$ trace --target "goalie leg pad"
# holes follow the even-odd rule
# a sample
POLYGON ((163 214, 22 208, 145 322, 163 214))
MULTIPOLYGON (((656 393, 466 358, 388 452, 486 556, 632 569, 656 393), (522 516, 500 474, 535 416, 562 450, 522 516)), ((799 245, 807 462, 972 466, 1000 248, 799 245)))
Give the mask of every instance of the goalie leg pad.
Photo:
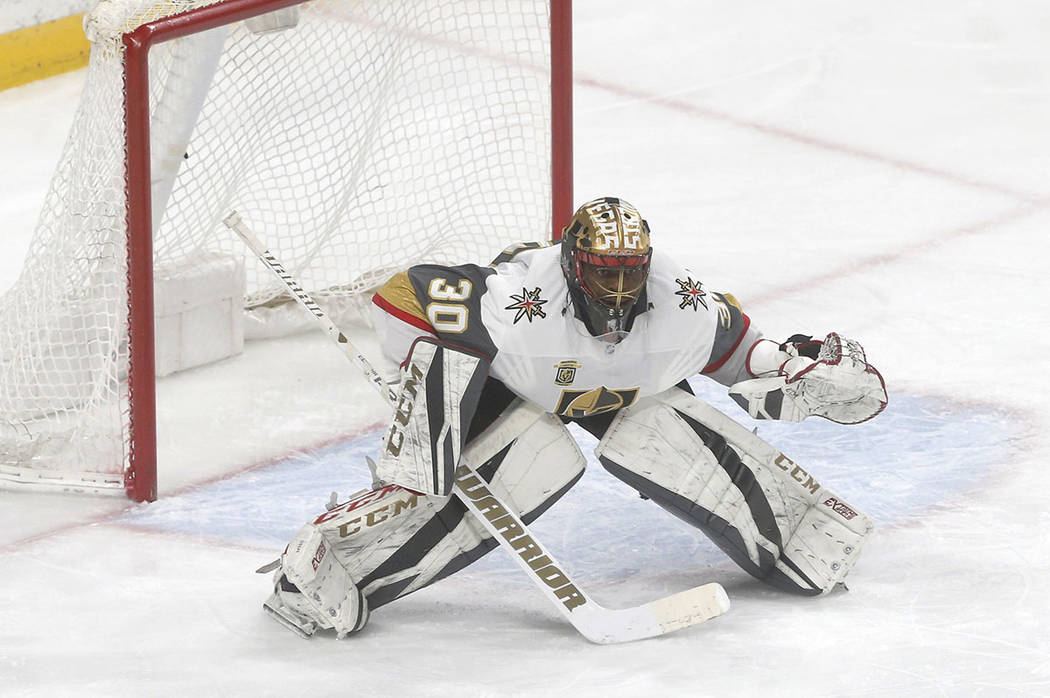
POLYGON ((307 524, 293 538, 282 557, 280 568, 276 571, 274 592, 263 605, 277 620, 305 637, 311 635, 317 627, 335 629, 339 639, 363 629, 369 617, 369 609, 366 599, 342 564, 337 559, 331 543, 316 525, 307 524))
MULTIPOLYGON (((372 610, 458 571, 497 546, 496 542, 458 499, 419 494, 395 485, 387 485, 340 504, 316 519, 315 524, 333 543, 335 554, 364 592, 372 610)), ((569 431, 556 417, 517 399, 464 449, 464 456, 491 485, 491 489, 527 523, 537 518, 582 476, 585 460, 569 431)))
POLYGON ((873 526, 869 518, 815 481, 808 473, 753 433, 686 392, 674 388, 621 411, 595 450, 601 462, 611 473, 684 520, 702 530, 744 570, 778 588, 805 595, 825 594, 841 582, 854 564, 864 540, 873 526))
POLYGON ((382 483, 397 484, 419 492, 446 496, 451 492, 454 470, 458 464, 468 429, 477 407, 488 372, 489 360, 429 338, 419 338, 413 345, 404 367, 398 398, 389 430, 384 440, 375 475, 382 483))

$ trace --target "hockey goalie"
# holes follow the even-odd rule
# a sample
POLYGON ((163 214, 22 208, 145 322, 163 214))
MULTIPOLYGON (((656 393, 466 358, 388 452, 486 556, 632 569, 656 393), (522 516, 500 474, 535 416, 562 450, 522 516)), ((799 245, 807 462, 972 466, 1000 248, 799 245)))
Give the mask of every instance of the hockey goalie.
POLYGON ((391 381, 398 381, 398 399, 373 470, 373 489, 332 506, 297 533, 276 565, 274 591, 264 605, 275 618, 306 636, 318 629, 334 629, 339 637, 361 630, 374 610, 463 569, 498 544, 452 492, 456 464, 467 460, 497 496, 527 524, 539 517, 581 478, 586 460, 565 424, 575 422, 599 439, 595 455, 611 474, 676 517, 701 530, 747 573, 781 591, 810 597, 827 593, 844 582, 872 528, 871 519, 749 430, 692 395, 687 379, 699 373, 728 387, 731 397, 754 418, 799 421, 814 416, 850 425, 874 418, 888 403, 884 382, 857 341, 831 333, 819 340, 799 333, 779 342, 764 338, 731 294, 709 291, 698 275, 650 243, 650 227, 635 208, 619 198, 605 197, 581 205, 557 244, 525 243, 504 252, 488 266, 414 266, 390 279, 373 297, 374 319, 391 381))

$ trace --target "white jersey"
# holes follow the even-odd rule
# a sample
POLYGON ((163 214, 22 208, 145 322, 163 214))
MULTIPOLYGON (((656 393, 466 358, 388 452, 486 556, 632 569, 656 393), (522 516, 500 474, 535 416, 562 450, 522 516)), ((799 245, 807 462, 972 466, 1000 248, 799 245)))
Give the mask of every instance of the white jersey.
POLYGON ((629 332, 618 344, 591 335, 574 311, 560 263, 560 248, 532 243, 508 250, 489 267, 419 265, 395 277, 375 294, 376 324, 387 357, 397 363, 407 355, 411 340, 423 332, 484 355, 491 361, 490 376, 504 383, 512 392, 552 413, 575 418, 611 411, 665 390, 702 371, 729 384, 746 360, 749 321, 732 297, 706 290, 696 273, 675 263, 670 255, 654 251, 646 287, 629 332))

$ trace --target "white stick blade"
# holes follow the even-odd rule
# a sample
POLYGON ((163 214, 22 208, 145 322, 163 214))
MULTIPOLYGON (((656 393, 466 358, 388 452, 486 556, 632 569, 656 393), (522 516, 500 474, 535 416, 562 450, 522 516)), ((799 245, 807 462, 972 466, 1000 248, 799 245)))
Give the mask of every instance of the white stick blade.
POLYGON ((721 615, 729 609, 729 598, 722 586, 716 583, 709 583, 636 607, 624 609, 606 609, 592 602, 573 610, 572 619, 578 630, 590 641, 599 644, 612 644, 628 642, 654 637, 696 625, 721 615))
POLYGON ((729 598, 723 587, 717 583, 710 583, 651 602, 649 606, 657 616, 665 633, 698 624, 723 614, 731 608, 729 598))

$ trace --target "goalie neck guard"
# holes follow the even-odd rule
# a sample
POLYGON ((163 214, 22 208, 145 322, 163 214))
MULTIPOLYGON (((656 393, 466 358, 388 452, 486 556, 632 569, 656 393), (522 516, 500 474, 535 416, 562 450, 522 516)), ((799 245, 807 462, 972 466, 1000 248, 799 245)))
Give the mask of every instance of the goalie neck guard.
POLYGON ((631 204, 616 197, 602 197, 582 204, 564 230, 561 245, 561 266, 566 279, 575 313, 592 335, 615 343, 623 339, 630 330, 636 315, 646 307, 645 288, 652 253, 651 249, 648 224, 631 204))

